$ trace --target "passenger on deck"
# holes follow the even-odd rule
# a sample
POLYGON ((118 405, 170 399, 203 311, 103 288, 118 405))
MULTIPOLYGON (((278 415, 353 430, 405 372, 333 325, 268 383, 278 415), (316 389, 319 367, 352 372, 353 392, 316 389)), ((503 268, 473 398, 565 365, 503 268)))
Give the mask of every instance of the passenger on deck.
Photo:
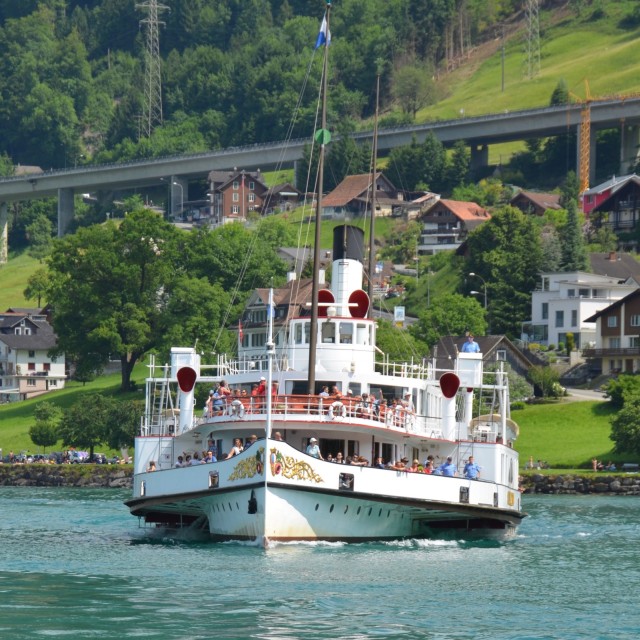
POLYGON ((203 463, 210 463, 217 462, 217 458, 213 455, 212 451, 207 451, 205 456, 203 460, 203 463))
POLYGON ((386 469, 387 468, 382 457, 377 457, 375 460, 374 468, 382 469, 386 469))
POLYGON ((236 396, 232 401, 231 399, 230 408, 230 415, 235 416, 239 418, 244 418, 245 408, 242 401, 240 396, 236 396))
POLYGON ((472 334, 468 334, 466 342, 461 347, 460 351, 464 353, 479 353, 480 349, 479 345, 474 341, 474 337, 472 334))
POLYGON ((200 460, 197 452, 194 452, 193 456, 190 460, 188 464, 191 466, 195 466, 201 464, 201 460, 200 460))
POLYGON ((335 463, 340 464, 344 464, 343 454, 340 452, 338 452, 334 460, 335 463))
POLYGON ((224 396, 219 393, 217 390, 213 395, 213 402, 212 407, 213 411, 213 415, 223 415, 225 411, 225 406, 226 402, 224 396))
POLYGON ((434 467, 433 460, 427 460, 427 462, 424 466, 423 469, 423 473, 429 475, 434 473, 434 467))
POLYGON ((149 463, 147 470, 147 472, 152 472, 157 470, 155 461, 151 460, 149 463))
POLYGON ((419 464, 419 460, 415 459, 414 459, 411 465, 411 466, 406 468, 406 471, 416 473, 420 471, 419 464))
POLYGON ((184 461, 183 456, 179 455, 175 464, 176 469, 177 468, 180 468, 184 466, 184 461))
POLYGON ((244 450, 243 448, 241 439, 237 438, 235 439, 234 440, 234 445, 228 454, 225 459, 229 459, 235 456, 235 455, 239 455, 244 450))
POLYGON ((465 464, 463 472, 465 477, 469 479, 479 479, 481 467, 474 462, 474 457, 470 456, 467 463, 465 464))
POLYGON ((245 444, 244 448, 245 450, 254 444, 257 440, 257 435, 253 434, 249 437, 249 439, 245 444))
POLYGON ((281 433, 277 431, 273 434, 273 439, 277 441, 283 441, 283 438, 281 433))
POLYGON ((453 477, 457 475, 457 466, 453 463, 451 455, 449 456, 444 463, 439 466, 436 471, 436 474, 448 477, 453 477))
POLYGON ((401 460, 389 465, 389 469, 391 469, 399 471, 405 471, 407 470, 406 466, 408 462, 408 458, 404 457, 401 460))
POLYGON ((318 443, 317 438, 313 437, 309 439, 309 443, 306 449, 306 454, 315 457, 321 460, 324 460, 321 453, 318 443))

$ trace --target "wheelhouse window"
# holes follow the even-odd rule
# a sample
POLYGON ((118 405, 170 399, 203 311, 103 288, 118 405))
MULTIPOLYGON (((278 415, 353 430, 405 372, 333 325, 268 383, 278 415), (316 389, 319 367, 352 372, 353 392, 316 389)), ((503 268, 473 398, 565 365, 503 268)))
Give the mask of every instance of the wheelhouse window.
POLYGON ((339 322, 340 344, 349 344, 353 343, 353 322, 339 322))

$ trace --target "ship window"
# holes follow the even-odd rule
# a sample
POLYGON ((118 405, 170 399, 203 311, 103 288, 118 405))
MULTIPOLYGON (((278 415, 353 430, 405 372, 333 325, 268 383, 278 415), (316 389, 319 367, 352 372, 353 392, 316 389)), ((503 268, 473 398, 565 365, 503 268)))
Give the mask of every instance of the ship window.
POLYGON ((340 344, 351 344, 353 341, 353 323, 349 322, 339 322, 340 328, 339 327, 340 334, 340 344))
POLYGON ((322 343, 335 343, 335 323, 328 321, 322 323, 321 329, 322 335, 322 343))
POLYGON ((330 508, 330 513, 333 512, 334 508, 334 507, 333 503, 330 508))
POLYGON ((356 326, 356 340, 357 344, 366 345, 370 345, 369 334, 369 329, 368 325, 358 323, 356 326))
POLYGON ((357 510, 357 515, 359 515, 361 511, 361 507, 359 506, 357 510))
POLYGON ((296 323, 295 328, 294 340, 296 344, 301 344, 302 342, 302 324, 297 324, 296 323))

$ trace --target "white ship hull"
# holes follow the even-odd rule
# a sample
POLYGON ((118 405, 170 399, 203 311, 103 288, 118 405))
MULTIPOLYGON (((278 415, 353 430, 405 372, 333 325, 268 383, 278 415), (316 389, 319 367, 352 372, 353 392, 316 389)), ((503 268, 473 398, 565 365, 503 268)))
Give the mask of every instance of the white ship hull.
POLYGON ((340 465, 314 459, 280 442, 270 441, 266 450, 262 440, 241 455, 222 463, 136 475, 135 497, 127 503, 133 514, 144 517, 146 521, 171 527, 192 525, 206 527, 213 540, 267 540, 274 541, 307 540, 356 541, 432 537, 448 529, 462 534, 469 532, 509 536, 522 518, 519 492, 496 483, 363 467, 340 465))

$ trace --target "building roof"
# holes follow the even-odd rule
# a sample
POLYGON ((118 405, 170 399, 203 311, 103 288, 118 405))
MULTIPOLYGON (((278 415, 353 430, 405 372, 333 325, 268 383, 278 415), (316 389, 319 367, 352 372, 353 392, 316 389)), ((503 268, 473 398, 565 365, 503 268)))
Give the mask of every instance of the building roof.
MULTIPOLYGON (((511 353, 515 354, 520 366, 528 369, 531 365, 530 361, 526 358, 514 344, 505 335, 489 335, 485 336, 474 336, 475 341, 479 346, 484 361, 495 360, 494 355, 497 348, 508 348, 511 353)), ((445 336, 441 337, 431 351, 431 357, 436 357, 436 368, 442 370, 452 369, 455 360, 459 352, 461 347, 466 342, 466 336, 445 336)))
POLYGON ((491 219, 491 215, 484 208, 473 202, 461 201, 441 199, 426 211, 424 215, 429 216, 434 209, 444 207, 460 220, 465 223, 465 227, 469 230, 473 230, 482 223, 491 219))
MULTIPOLYGON (((308 247, 295 247, 291 248, 285 247, 280 247, 277 252, 280 258, 284 260, 289 266, 289 271, 295 267, 295 271, 299 274, 302 270, 309 260, 313 259, 313 250, 308 247)), ((320 268, 326 268, 332 261, 332 250, 322 250, 320 257, 320 268)))
POLYGON ((640 177, 635 174, 630 174, 623 176, 614 176, 610 179, 598 185, 587 190, 582 194, 585 196, 594 195, 598 195, 610 190, 614 192, 631 180, 640 183, 640 177))
POLYGON ((640 284, 640 263, 631 254, 616 252, 608 253, 590 253, 589 256, 592 272, 599 275, 613 277, 622 280, 626 280, 632 278, 640 284))
POLYGON ((230 171, 226 171, 214 170, 209 172, 208 177, 208 181, 214 184, 217 189, 222 189, 235 180, 242 177, 249 178, 259 183, 266 188, 263 175, 259 170, 254 172, 235 169, 230 171))
POLYGON ((511 199, 511 204, 523 198, 532 202, 535 206, 544 210, 551 209, 561 209, 560 200, 560 194, 544 193, 522 190, 511 199))
POLYGON ((605 308, 598 311, 593 315, 583 321, 585 322, 596 322, 599 317, 612 311, 633 299, 640 296, 640 288, 631 292, 624 297, 614 302, 605 308))
MULTIPOLYGON (((11 325, 5 324, 0 325, 8 332, 0 332, 0 340, 9 347, 16 350, 20 349, 39 350, 48 350, 56 346, 57 342, 57 338, 51 326, 45 321, 37 321, 27 318, 32 324, 35 331, 30 334, 17 334, 8 330, 11 325)), ((0 321, 4 321, 5 314, 0 316, 0 321)), ((26 318, 26 315, 19 318, 26 318)))
MULTIPOLYGON (((337 207, 344 206, 358 197, 364 195, 367 191, 371 189, 372 175, 367 173, 367 174, 354 175, 345 177, 343 181, 330 193, 323 199, 322 203, 323 207, 337 207)), ((381 174, 379 171, 376 175, 376 181, 381 174)))

